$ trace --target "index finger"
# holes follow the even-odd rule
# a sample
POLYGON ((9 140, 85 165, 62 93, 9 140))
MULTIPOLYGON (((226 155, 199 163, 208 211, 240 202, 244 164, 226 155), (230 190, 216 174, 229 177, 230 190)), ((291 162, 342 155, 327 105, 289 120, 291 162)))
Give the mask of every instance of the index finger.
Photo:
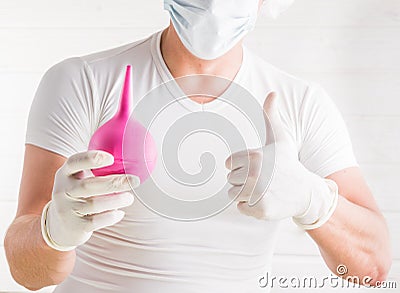
POLYGON ((65 166, 67 175, 73 175, 82 171, 87 170, 100 168, 112 165, 114 162, 114 157, 110 154, 106 152, 98 150, 91 150, 86 152, 74 154, 66 161, 65 166))
POLYGON ((249 155, 249 150, 244 150, 233 154, 226 159, 225 163, 225 167, 229 170, 234 170, 244 166, 247 164, 248 164, 250 153, 249 155))

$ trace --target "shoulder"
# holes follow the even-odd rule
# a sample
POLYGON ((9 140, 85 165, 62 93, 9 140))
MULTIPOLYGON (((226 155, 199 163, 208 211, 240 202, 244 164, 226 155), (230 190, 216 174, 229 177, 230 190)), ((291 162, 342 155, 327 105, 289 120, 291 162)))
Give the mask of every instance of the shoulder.
POLYGON ((252 67, 251 74, 252 80, 259 84, 263 85, 262 89, 267 93, 272 91, 276 92, 287 108, 291 109, 294 115, 304 110, 304 107, 309 107, 313 105, 321 105, 332 106, 333 102, 324 87, 317 82, 309 80, 296 76, 281 69, 275 66, 253 53, 250 54, 252 67))
POLYGON ((252 75, 257 81, 261 83, 268 84, 271 90, 278 90, 284 92, 282 93, 288 92, 295 93, 300 95, 304 95, 309 87, 312 86, 312 82, 311 82, 300 77, 294 75, 272 64, 266 60, 257 55, 250 51, 249 57, 252 68, 252 75))
POLYGON ((141 55, 143 58, 143 53, 148 52, 149 50, 149 42, 152 36, 127 44, 113 48, 92 53, 85 55, 67 58, 49 68, 44 75, 45 78, 60 78, 64 79, 69 78, 71 79, 83 76, 90 78, 91 72, 96 70, 108 68, 110 71, 115 63, 118 66, 130 58, 126 55, 137 56, 141 55))
POLYGON ((125 56, 130 54, 136 56, 141 54, 139 53, 147 52, 149 51, 150 41, 155 34, 137 41, 120 46, 113 48, 101 51, 88 54, 80 57, 84 62, 91 65, 94 64, 108 61, 117 59, 122 56, 125 56))
POLYGON ((52 66, 45 72, 44 77, 46 79, 60 79, 58 78, 64 79, 68 77, 72 77, 76 76, 77 73, 81 73, 84 71, 85 67, 84 61, 79 57, 70 57, 72 58, 65 59, 58 63, 52 66))

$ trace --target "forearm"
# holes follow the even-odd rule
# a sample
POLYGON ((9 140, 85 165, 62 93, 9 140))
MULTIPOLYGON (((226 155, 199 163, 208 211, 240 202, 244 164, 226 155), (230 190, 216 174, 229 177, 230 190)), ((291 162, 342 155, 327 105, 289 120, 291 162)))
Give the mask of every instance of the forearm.
POLYGON ((339 201, 335 212, 328 222, 318 229, 308 231, 310 236, 315 240, 328 267, 335 273, 338 265, 344 265, 348 268, 348 273, 340 277, 353 276, 357 276, 361 279, 367 276, 373 279, 370 284, 374 285, 376 281, 381 281, 385 279, 391 264, 390 249, 390 243, 388 229, 385 221, 381 214, 350 202, 345 198, 339 195, 339 201))
POLYGON ((4 244, 7 258, 10 267, 11 273, 16 282, 31 290, 37 290, 47 286, 59 284, 69 275, 73 268, 75 261, 75 251, 65 252, 59 252, 47 246, 44 241, 41 234, 40 223, 41 217, 37 215, 26 215, 18 218, 14 221, 8 230, 6 235, 4 244))

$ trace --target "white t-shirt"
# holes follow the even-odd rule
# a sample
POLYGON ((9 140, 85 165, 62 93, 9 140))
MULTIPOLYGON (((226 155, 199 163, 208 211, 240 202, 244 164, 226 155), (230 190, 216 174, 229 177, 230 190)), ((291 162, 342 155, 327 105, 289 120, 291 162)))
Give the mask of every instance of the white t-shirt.
MULTIPOLYGON (((267 292, 259 287, 259 280, 270 269, 279 222, 261 221, 239 214, 234 203, 215 215, 199 221, 177 221, 160 215, 147 207, 145 201, 138 200, 126 210, 126 217, 114 226, 95 232, 89 241, 77 249, 76 265, 70 276, 55 289, 57 293, 81 292, 219 292, 267 292)), ((220 191, 225 192, 227 171, 224 166, 225 160, 231 151, 239 151, 242 145, 230 137, 235 130, 220 134, 223 139, 211 131, 192 133, 189 138, 178 137, 179 129, 168 136, 168 131, 179 121, 181 125, 187 115, 195 113, 205 115, 211 113, 229 120, 236 129, 248 148, 261 147, 264 142, 263 131, 257 132, 251 122, 259 123, 262 112, 250 113, 254 101, 261 107, 268 93, 274 91, 278 94, 280 115, 297 148, 300 161, 311 171, 323 177, 345 168, 358 165, 353 154, 352 145, 344 122, 335 105, 320 86, 306 82, 281 71, 256 56, 244 47, 243 63, 234 81, 253 96, 252 101, 247 103, 245 94, 239 104, 245 101, 245 110, 232 107, 222 99, 201 105, 189 99, 174 100, 157 115, 149 129, 158 145, 159 155, 153 180, 148 180, 137 189, 141 197, 162 192, 183 199, 196 199, 220 191), (183 171, 189 174, 201 173, 200 158, 206 151, 214 157, 214 176, 203 185, 192 186, 172 180, 164 170, 161 142, 167 135, 169 140, 163 147, 174 145, 174 139, 185 141, 178 148, 176 157, 183 171), (250 120, 246 115, 254 116, 250 120)), ((67 157, 75 153, 86 151, 91 137, 98 128, 112 118, 118 108, 125 65, 131 64, 133 69, 134 101, 142 106, 138 117, 146 120, 147 108, 157 109, 164 105, 166 97, 153 90, 173 79, 162 57, 160 49, 161 31, 144 40, 110 50, 81 57, 68 59, 52 67, 44 76, 39 86, 31 108, 25 143, 35 145, 67 157)), ((230 99, 229 88, 222 96, 230 99)))

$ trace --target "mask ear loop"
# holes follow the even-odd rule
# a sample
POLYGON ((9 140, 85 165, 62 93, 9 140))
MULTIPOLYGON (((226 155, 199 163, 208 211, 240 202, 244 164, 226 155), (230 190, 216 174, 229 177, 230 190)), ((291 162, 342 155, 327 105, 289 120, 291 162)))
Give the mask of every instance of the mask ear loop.
POLYGON ((261 9, 261 14, 265 16, 271 17, 272 19, 276 19, 291 6, 294 2, 294 0, 263 0, 263 1, 261 9))

